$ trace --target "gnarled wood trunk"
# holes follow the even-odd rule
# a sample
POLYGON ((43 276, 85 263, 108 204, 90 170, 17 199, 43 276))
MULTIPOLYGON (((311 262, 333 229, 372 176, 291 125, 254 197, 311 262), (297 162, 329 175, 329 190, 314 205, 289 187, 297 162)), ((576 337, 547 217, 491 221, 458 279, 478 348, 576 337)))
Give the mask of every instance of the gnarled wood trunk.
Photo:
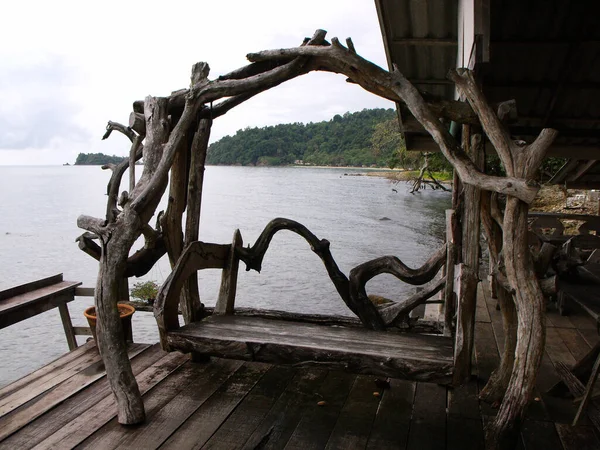
POLYGON ((545 340, 545 306, 544 297, 536 277, 528 245, 527 232, 527 221, 528 205, 521 201, 512 197, 508 197, 505 211, 503 248, 507 278, 511 286, 517 287, 514 297, 517 308, 518 330, 514 364, 511 377, 500 408, 492 426, 487 429, 486 444, 488 448, 510 449, 514 448, 520 423, 532 395, 539 366, 543 355, 545 340))

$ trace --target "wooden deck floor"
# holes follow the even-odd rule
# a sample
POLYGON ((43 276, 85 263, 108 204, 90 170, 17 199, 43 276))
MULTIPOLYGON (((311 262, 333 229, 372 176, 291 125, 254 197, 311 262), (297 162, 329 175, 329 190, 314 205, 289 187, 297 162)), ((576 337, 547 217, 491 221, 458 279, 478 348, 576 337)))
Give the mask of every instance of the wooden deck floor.
MULTIPOLYGON (((115 406, 96 348, 91 342, 30 375, 0 390, 0 448, 164 448, 183 449, 190 448, 355 449, 482 449, 483 423, 496 413, 490 406, 479 404, 476 395, 499 360, 498 347, 502 346, 501 318, 486 290, 480 287, 476 329, 476 378, 465 386, 452 390, 434 384, 392 380, 390 390, 376 386, 374 377, 315 369, 293 369, 288 367, 216 359, 204 364, 192 364, 180 353, 167 354, 156 345, 133 344, 130 349, 132 365, 144 397, 148 419, 143 426, 125 427, 118 425, 114 416, 115 406)), ((571 365, 598 341, 594 322, 579 313, 565 318, 550 310, 548 317, 548 340, 538 383, 537 400, 529 409, 522 433, 521 449, 600 449, 600 442, 586 420, 576 428, 568 426, 576 411, 571 401, 549 397, 544 392, 558 380, 553 364, 560 360, 571 365)))

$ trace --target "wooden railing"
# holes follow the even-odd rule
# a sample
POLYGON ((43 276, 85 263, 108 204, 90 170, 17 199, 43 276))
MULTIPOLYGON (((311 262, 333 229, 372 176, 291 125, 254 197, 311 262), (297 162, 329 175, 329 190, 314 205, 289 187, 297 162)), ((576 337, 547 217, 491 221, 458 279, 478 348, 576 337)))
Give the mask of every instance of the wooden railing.
POLYGON ((53 276, 31 282, 0 291, 0 329, 7 327, 54 308, 58 308, 67 342, 70 350, 77 348, 76 335, 92 335, 90 327, 73 327, 67 304, 75 299, 75 296, 93 296, 93 288, 80 288, 81 282, 63 281, 63 274, 58 274, 53 276))

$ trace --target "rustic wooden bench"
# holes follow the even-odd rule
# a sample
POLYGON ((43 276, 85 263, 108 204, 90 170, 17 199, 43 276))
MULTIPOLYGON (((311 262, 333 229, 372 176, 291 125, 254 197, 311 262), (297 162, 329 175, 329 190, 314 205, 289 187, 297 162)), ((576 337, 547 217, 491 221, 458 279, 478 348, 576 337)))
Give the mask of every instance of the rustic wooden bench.
POLYGON ((74 300, 76 289, 82 282, 64 281, 62 273, 53 276, 31 282, 0 291, 0 329, 4 328, 54 308, 58 308, 69 346, 71 350, 77 347, 74 331, 66 304, 74 300))
POLYGON ((414 334, 403 332, 384 332, 355 327, 329 326, 298 322, 230 315, 212 315, 199 322, 193 323, 167 333, 166 340, 171 348, 219 357, 300 366, 320 366, 352 372, 423 381, 433 381, 441 384, 450 383, 453 367, 453 345, 452 337, 414 334))
POLYGON ((187 247, 161 288, 154 304, 154 310, 158 325, 163 348, 169 351, 178 350, 195 354, 298 366, 315 366, 346 370, 351 372, 449 384, 453 373, 453 340, 451 336, 417 334, 390 329, 383 331, 370 330, 362 326, 351 326, 333 321, 327 325, 311 323, 308 315, 297 314, 294 321, 260 317, 260 310, 256 311, 256 316, 235 315, 234 305, 239 257, 237 250, 242 246, 241 235, 237 231, 232 245, 211 244, 197 241, 187 247), (220 293, 212 315, 183 326, 179 325, 178 310, 181 291, 190 276, 196 276, 196 271, 210 268, 223 269, 220 293))

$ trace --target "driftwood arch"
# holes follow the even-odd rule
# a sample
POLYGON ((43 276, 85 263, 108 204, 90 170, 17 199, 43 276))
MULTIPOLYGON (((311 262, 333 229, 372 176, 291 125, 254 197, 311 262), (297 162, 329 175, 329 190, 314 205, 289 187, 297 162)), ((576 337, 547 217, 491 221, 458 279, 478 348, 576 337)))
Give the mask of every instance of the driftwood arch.
MULTIPOLYGON (((543 351, 545 332, 543 295, 537 280, 527 244, 527 211, 539 188, 533 180, 548 148, 556 136, 556 130, 544 129, 532 144, 512 140, 502 121, 507 112, 501 105, 496 112, 485 100, 470 71, 461 68, 448 74, 468 103, 426 100, 395 66, 391 73, 359 57, 350 38, 344 47, 336 38, 327 43, 324 30, 318 30, 311 39, 306 38, 300 47, 264 51, 247 55, 250 64, 214 80, 208 80, 209 68, 206 63, 196 63, 192 70, 190 88, 175 92, 166 98, 150 97, 134 103, 128 127, 109 121, 105 138, 114 130, 125 134, 132 143, 128 162, 110 168, 113 172, 107 188, 108 200, 105 218, 78 217, 78 226, 87 231, 79 240, 80 247, 100 261, 95 298, 98 317, 98 342, 112 389, 117 399, 119 422, 129 424, 144 421, 144 408, 126 353, 116 306, 123 277, 132 274, 144 274, 166 251, 174 267, 185 248, 197 241, 204 163, 212 121, 251 97, 292 78, 317 70, 343 74, 348 80, 381 97, 403 104, 430 134, 465 185, 505 195, 507 199, 503 217, 497 221, 507 283, 511 288, 506 298, 506 305, 516 305, 514 316, 505 318, 518 332, 514 344, 514 360, 503 359, 498 376, 490 381, 502 400, 499 413, 487 430, 487 443, 490 448, 510 445, 510 437, 532 395, 537 372, 543 351), (481 145, 481 135, 463 138, 463 146, 457 142, 440 119, 481 126, 502 161, 507 177, 485 175, 463 147, 481 145), (169 205, 153 228, 149 223, 169 182, 170 171, 169 205), (142 233, 145 240, 144 248, 129 258, 129 250, 142 233), (143 155, 145 164, 141 178, 135 183, 135 164, 143 155), (121 179, 129 168, 129 189, 119 194, 121 179), (182 224, 183 210, 187 210, 185 228, 182 224)), ((186 323, 197 321, 203 314, 195 276, 182 283, 182 308, 186 323)), ((462 276, 466 288, 473 289, 478 269, 473 261, 464 260, 462 276)), ((453 242, 448 247, 449 261, 458 261, 453 242)), ((393 271, 393 260, 379 261, 380 268, 393 271)), ((472 334, 468 324, 458 323, 458 327, 466 327, 464 336, 472 334)), ((358 304, 365 303, 359 288, 358 304)), ((459 311, 464 299, 459 298, 459 311)), ((462 357, 471 360, 468 352, 462 357)))

